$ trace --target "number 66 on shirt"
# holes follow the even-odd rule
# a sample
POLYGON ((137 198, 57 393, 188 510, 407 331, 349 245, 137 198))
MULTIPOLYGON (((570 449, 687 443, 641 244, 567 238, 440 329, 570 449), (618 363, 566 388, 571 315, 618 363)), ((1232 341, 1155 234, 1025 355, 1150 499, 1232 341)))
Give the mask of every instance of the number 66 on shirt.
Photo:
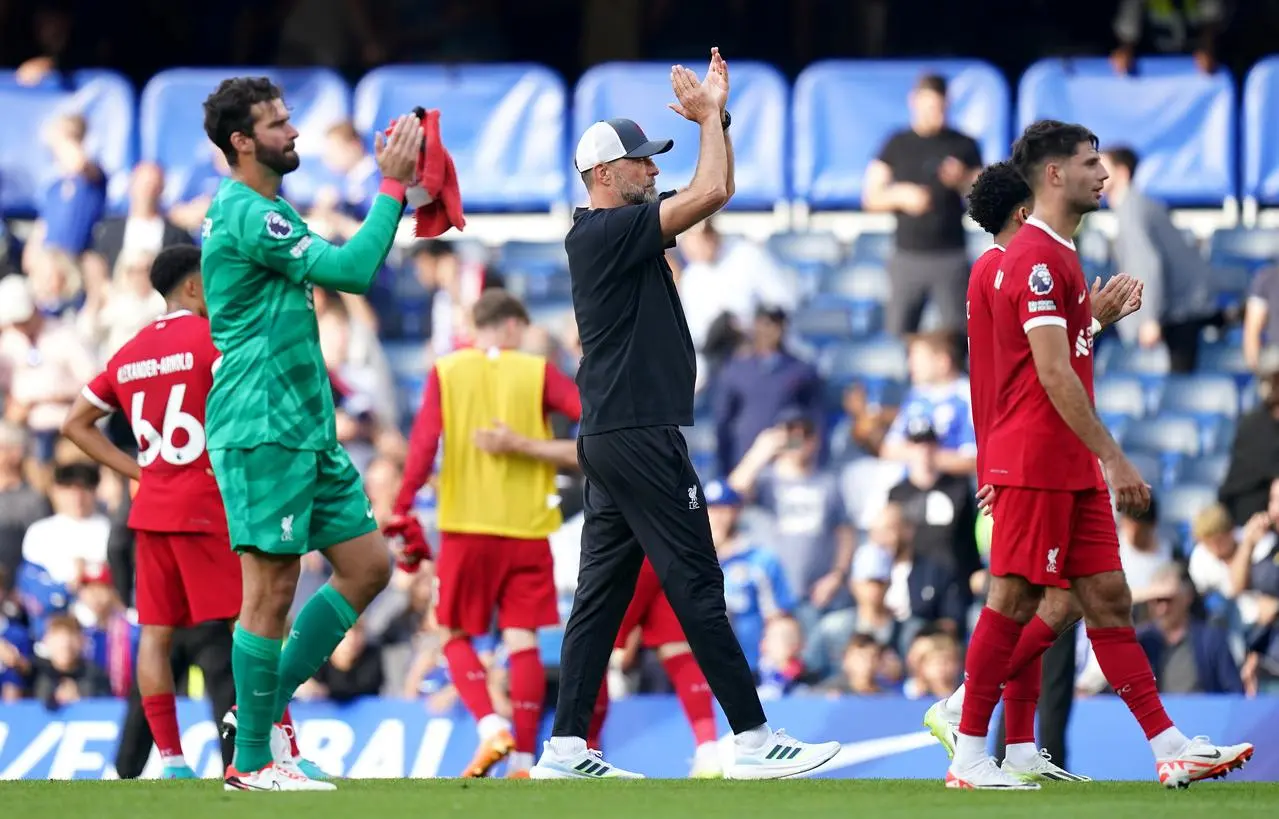
POLYGON ((127 408, 129 423, 138 447, 137 459, 141 475, 127 525, 137 533, 137 607, 142 625, 184 627, 207 621, 232 619, 238 614, 241 600, 240 562, 229 545, 224 507, 206 449, 205 404, 220 357, 211 339, 208 319, 183 310, 165 315, 143 329, 113 356, 104 370, 83 389, 82 397, 105 414, 127 408))

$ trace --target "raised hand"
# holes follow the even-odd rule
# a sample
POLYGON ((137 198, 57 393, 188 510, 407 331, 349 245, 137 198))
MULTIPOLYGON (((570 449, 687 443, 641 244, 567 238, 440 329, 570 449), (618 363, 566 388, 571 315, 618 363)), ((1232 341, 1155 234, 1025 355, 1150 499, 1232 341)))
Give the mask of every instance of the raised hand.
POLYGON ((726 108, 730 85, 727 63, 722 57, 717 47, 712 47, 711 52, 711 58, 706 77, 703 82, 718 101, 719 109, 722 113, 726 108))
POLYGON ((411 186, 416 183, 418 160, 424 138, 419 118, 415 115, 409 114, 397 118, 388 139, 382 132, 375 133, 375 158, 384 178, 394 179, 411 186))
POLYGON ((1102 288, 1100 277, 1095 278, 1091 290, 1091 304, 1092 314, 1103 327, 1112 325, 1141 306, 1141 281, 1129 275, 1121 273, 1111 278, 1102 288), (1130 307, 1135 300, 1136 307, 1130 307))
POLYGON ((701 123, 713 117, 720 117, 720 101, 706 85, 699 81, 695 73, 681 65, 674 65, 671 70, 671 82, 677 101, 667 106, 684 118, 694 122, 701 123))

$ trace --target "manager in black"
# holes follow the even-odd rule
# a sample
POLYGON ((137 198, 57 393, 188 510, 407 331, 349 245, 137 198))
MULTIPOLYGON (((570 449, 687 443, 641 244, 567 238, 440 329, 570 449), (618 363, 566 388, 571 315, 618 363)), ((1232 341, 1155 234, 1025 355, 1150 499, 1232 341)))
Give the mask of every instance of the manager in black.
POLYGON ((681 623, 690 646, 735 734, 736 757, 724 774, 730 778, 775 778, 803 773, 824 764, 839 751, 839 743, 807 744, 768 728, 747 662, 726 616, 723 575, 715 553, 702 488, 679 427, 692 425, 696 358, 681 303, 664 253, 681 233, 723 208, 733 193, 733 162, 726 103, 729 89, 728 68, 714 48, 705 80, 680 65, 672 67, 673 111, 700 127, 700 149, 695 175, 685 190, 658 195, 655 182, 659 172, 652 158, 671 149, 672 140, 649 140, 637 124, 624 118, 597 122, 584 132, 574 159, 589 195, 590 207, 577 209, 566 241, 574 308, 583 354, 577 377, 583 407, 576 452, 585 480, 581 561, 575 599, 563 640, 559 697, 552 735, 531 775, 535 778, 639 777, 605 762, 584 740, 613 645, 647 554, 681 623))

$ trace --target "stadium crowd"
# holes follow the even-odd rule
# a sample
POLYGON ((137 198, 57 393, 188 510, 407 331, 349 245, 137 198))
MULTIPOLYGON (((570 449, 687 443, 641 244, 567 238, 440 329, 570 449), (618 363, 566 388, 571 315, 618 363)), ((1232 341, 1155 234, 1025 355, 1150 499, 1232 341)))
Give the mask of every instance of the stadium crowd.
MULTIPOLYGON (((947 696, 960 681, 963 645, 986 588, 984 553, 989 531, 974 498, 975 445, 964 360, 962 301, 969 260, 962 199, 981 163, 973 140, 947 127, 945 81, 925 76, 910 96, 911 127, 890 138, 866 175, 865 209, 898 214, 886 311, 889 329, 908 344, 908 381, 898 385, 831 379, 792 322, 804 289, 794 272, 766 246, 704 223, 669 253, 700 359, 699 402, 711 423, 685 431, 708 442, 700 466, 712 506, 729 612, 763 693, 770 696, 900 693, 926 699, 947 696), (947 158, 926 177, 917 174, 931 155, 947 158)), ((99 468, 58 433, 73 398, 124 341, 165 309, 146 276, 154 254, 172 243, 195 243, 212 193, 227 170, 213 152, 205 174, 189 178, 179 204, 162 209, 165 169, 145 162, 133 168, 127 213, 105 215, 105 181, 90 152, 86 120, 71 114, 47 124, 44 139, 60 177, 43 198, 36 222, 21 244, 11 240, 0 301, 0 699, 36 698, 52 708, 89 697, 129 695, 136 649, 128 482, 99 468)), ((1144 515, 1118 519, 1124 567, 1134 592, 1142 641, 1165 693, 1279 692, 1279 472, 1279 349, 1265 348, 1268 301, 1279 296, 1271 272, 1257 278, 1243 316, 1218 310, 1212 270, 1173 226, 1165 207, 1130 185, 1138 156, 1111 145, 1109 203, 1120 220, 1113 252, 1123 268, 1146 282, 1146 308, 1105 343, 1168 349, 1174 370, 1191 372, 1202 332, 1240 333, 1260 401, 1238 421, 1217 504, 1202 508, 1187 531, 1164 523, 1158 501, 1144 515)), ((491 247, 433 239, 396 250, 368 297, 315 291, 321 338, 338 409, 338 435, 361 470, 378 519, 388 518, 400 484, 414 404, 403 399, 385 340, 419 342, 417 369, 470 341, 469 309, 482 290, 504 284, 491 247)), ((400 572, 299 696, 341 701, 367 695, 425 699, 440 710, 455 702, 432 613, 432 576, 400 572)), ((356 127, 343 122, 326 133, 323 161, 337 183, 316 192, 305 216, 313 231, 337 243, 352 235, 377 189, 376 168, 356 127)), ((552 538, 562 616, 572 599, 581 519, 580 476, 560 476, 565 527, 552 538)), ((524 344, 572 374, 579 352, 571 310, 537 313, 524 344)), ((668 683, 648 653, 634 640, 618 657, 609 684, 613 696, 660 690, 668 683)), ((1078 629, 1077 694, 1103 694, 1105 686, 1078 629)), ((325 563, 307 555, 296 606, 325 582, 325 563)), ((109 427, 114 440, 131 446, 128 419, 116 416, 109 427)), ((490 675, 499 710, 509 710, 501 673, 490 675)), ((418 497, 425 525, 432 525, 430 487, 418 497)), ((504 661, 495 639, 484 657, 498 673, 504 661)))

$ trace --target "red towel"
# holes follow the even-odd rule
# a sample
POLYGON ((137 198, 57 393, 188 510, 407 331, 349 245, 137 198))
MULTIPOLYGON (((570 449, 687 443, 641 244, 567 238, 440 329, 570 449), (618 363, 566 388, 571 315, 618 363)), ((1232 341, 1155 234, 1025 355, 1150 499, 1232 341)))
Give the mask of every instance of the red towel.
MULTIPOLYGON (((408 188, 406 199, 409 205, 415 207, 416 226, 415 235, 419 238, 434 238, 444 233, 452 226, 462 231, 465 225, 460 190, 453 160, 441 141, 439 125, 440 110, 436 109, 426 110, 418 108, 414 111, 419 115, 424 133, 424 142, 417 169, 418 185, 408 188)), ((393 124, 386 132, 389 138, 393 130, 393 124)))

